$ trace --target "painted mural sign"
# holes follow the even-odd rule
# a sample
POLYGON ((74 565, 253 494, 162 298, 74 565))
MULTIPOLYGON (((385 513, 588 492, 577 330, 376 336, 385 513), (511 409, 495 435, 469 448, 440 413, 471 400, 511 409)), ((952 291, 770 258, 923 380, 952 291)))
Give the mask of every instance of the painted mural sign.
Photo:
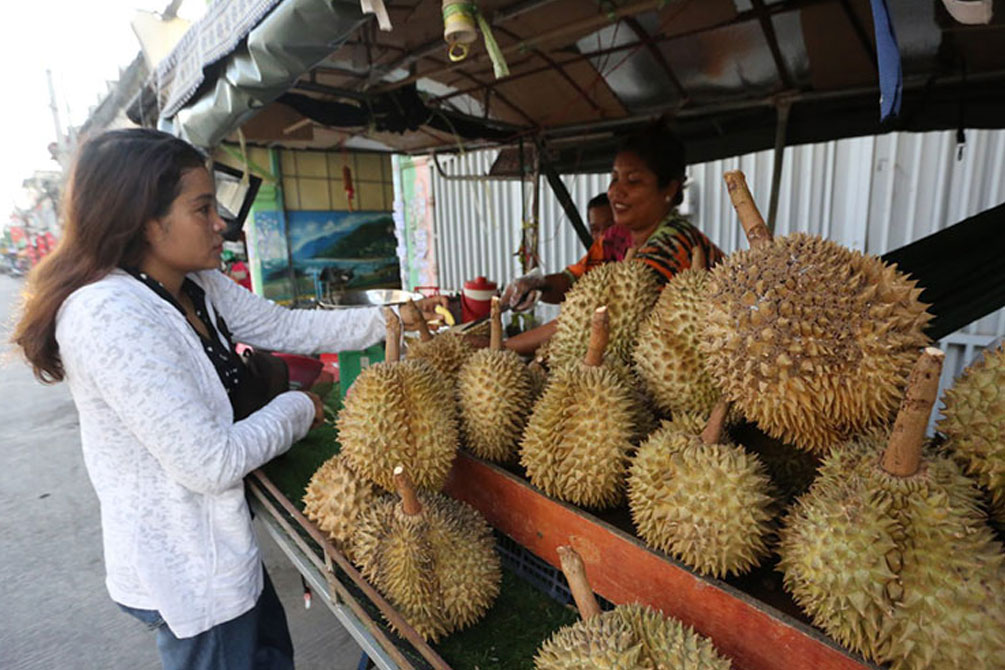
POLYGON ((297 276, 311 277, 327 267, 336 270, 345 278, 345 288, 396 287, 400 285, 399 265, 393 219, 389 212, 375 211, 350 212, 342 211, 287 211, 290 231, 290 246, 293 263, 297 276))

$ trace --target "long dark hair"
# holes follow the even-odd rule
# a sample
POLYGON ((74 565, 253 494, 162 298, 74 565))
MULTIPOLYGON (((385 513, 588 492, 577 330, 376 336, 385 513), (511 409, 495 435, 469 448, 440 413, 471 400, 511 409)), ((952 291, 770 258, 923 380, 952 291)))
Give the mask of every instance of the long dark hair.
POLYGON ((674 131, 669 128, 667 119, 661 117, 622 141, 618 151, 634 153, 656 174, 659 188, 665 188, 672 180, 677 180, 680 186, 671 204, 675 207, 683 202, 683 190, 686 180, 686 151, 683 143, 674 131))
POLYGON ((149 129, 127 129, 106 132, 85 143, 77 154, 63 201, 63 231, 60 243, 30 274, 24 296, 23 312, 10 340, 22 351, 40 381, 47 383, 62 381, 64 373, 55 336, 57 312, 66 298, 76 289, 100 279, 116 267, 139 264, 147 250, 145 227, 148 222, 166 215, 172 202, 179 194, 182 174, 189 169, 205 166, 205 157, 191 145, 168 134, 149 129))

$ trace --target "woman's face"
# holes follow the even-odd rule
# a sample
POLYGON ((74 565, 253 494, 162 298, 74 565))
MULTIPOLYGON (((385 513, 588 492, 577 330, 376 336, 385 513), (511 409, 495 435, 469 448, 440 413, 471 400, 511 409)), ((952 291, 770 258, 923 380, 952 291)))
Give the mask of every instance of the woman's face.
POLYGON ((203 168, 192 168, 183 172, 180 181, 181 189, 165 216, 147 224, 147 237, 149 244, 148 259, 170 270, 183 273, 218 268, 223 247, 222 233, 227 226, 217 213, 214 184, 207 170, 203 168))
POLYGON ((608 193, 616 224, 622 225, 631 230, 644 230, 655 225, 666 216, 671 207, 671 202, 679 187, 679 183, 675 180, 663 188, 659 188, 657 176, 636 153, 623 151, 617 154, 614 161, 608 193))

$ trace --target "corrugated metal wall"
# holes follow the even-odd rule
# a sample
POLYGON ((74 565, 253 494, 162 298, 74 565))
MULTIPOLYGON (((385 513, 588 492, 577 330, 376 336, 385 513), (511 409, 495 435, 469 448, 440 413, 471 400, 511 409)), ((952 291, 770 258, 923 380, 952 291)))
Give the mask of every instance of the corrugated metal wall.
MULTIPOLYGON (((1005 201, 1005 131, 968 130, 961 160, 957 160, 956 132, 904 133, 849 139, 786 149, 776 228, 777 235, 800 231, 818 234, 871 254, 883 254, 1005 201)), ((458 290, 465 280, 482 274, 504 285, 520 273, 514 254, 519 244, 523 199, 529 212, 531 187, 526 185, 522 199, 520 182, 452 181, 434 173, 436 243, 441 288, 458 290)), ((720 178, 725 170, 742 169, 763 212, 767 213, 773 162, 771 150, 697 165, 689 167, 690 183, 683 209, 702 230, 727 253, 746 245, 720 178)), ((557 271, 578 259, 585 252, 548 185, 541 184, 541 258, 545 272, 557 271)), ((942 340, 940 344, 947 354, 942 383, 947 384, 981 348, 1005 332, 1005 310, 1001 310, 942 340)), ((487 175, 495 152, 478 152, 440 160, 448 175, 487 175)), ((607 188, 607 174, 562 178, 583 215, 589 198, 607 188)), ((558 311, 549 306, 538 309, 541 318, 552 318, 558 311)))

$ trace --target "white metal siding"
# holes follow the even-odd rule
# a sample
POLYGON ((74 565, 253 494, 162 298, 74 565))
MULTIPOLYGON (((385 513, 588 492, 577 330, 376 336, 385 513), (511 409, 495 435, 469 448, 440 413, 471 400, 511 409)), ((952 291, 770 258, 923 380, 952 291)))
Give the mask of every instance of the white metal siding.
MULTIPOLYGON (((968 130, 962 160, 957 160, 956 132, 904 133, 849 139, 787 148, 784 162, 776 227, 777 235, 800 231, 821 235, 847 246, 878 255, 928 235, 1005 201, 1005 131, 968 130)), ((515 253, 520 240, 521 192, 519 181, 450 181, 434 173, 435 217, 441 288, 459 290, 465 280, 483 275, 504 285, 520 273, 515 253)), ((692 166, 688 170, 690 181, 685 206, 694 222, 727 253, 746 245, 720 178, 725 170, 742 169, 763 212, 767 213, 773 162, 771 150, 692 166)), ((555 272, 580 258, 585 252, 548 185, 542 181, 540 213, 540 251, 544 271, 555 272)), ((986 344, 1005 333, 1005 310, 1000 310, 943 339, 938 345, 948 353, 943 373, 944 387, 986 344)), ((478 152, 440 160, 447 174, 472 176, 488 174, 495 152, 478 152)), ((607 188, 607 174, 562 177, 583 216, 589 199, 607 188)), ((537 312, 543 318, 553 318, 558 310, 548 305, 537 312)), ((529 213, 531 184, 524 189, 529 213)))

